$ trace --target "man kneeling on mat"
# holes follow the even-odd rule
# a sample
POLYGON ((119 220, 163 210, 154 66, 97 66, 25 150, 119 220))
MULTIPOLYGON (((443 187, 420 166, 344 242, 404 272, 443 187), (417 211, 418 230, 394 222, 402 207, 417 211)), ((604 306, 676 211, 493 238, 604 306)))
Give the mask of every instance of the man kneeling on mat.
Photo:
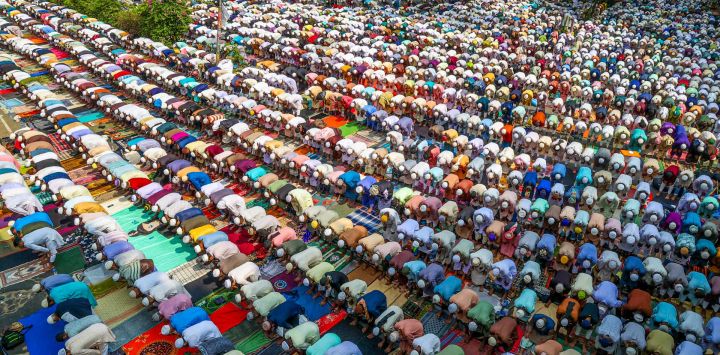
POLYGON ((283 337, 286 330, 291 329, 308 320, 303 315, 305 309, 296 303, 296 302, 288 300, 274 308, 268 313, 267 318, 262 324, 262 327, 265 333, 268 338, 273 338, 275 333, 279 336, 283 337))

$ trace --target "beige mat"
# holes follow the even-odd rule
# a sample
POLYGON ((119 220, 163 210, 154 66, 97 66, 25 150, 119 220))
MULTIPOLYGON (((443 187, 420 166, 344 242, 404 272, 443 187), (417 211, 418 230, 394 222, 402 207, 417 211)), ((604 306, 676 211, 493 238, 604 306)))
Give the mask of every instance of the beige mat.
POLYGON ((119 197, 100 203, 110 215, 114 214, 123 210, 129 207, 133 204, 128 198, 124 197, 119 197))
POLYGON ((95 310, 96 314, 111 328, 120 324, 131 317, 142 311, 143 307, 139 299, 134 299, 129 297, 127 288, 120 288, 102 297, 97 300, 98 304, 95 310))

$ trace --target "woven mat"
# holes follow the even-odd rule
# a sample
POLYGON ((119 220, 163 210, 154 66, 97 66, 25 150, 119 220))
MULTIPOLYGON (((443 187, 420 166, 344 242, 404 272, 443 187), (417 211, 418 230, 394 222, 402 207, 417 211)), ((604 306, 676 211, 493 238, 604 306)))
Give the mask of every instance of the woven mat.
POLYGON ((369 284, 367 290, 366 288, 366 293, 374 290, 378 290, 384 293, 386 296, 388 306, 391 305, 395 305, 401 307, 407 303, 407 299, 406 295, 402 292, 400 288, 394 285, 390 284, 384 279, 380 278, 369 284))
POLYGON ((352 280, 359 279, 363 280, 369 285, 370 285, 377 281, 384 281, 379 279, 381 273, 375 269, 367 264, 363 264, 348 274, 348 279, 352 280))
POLYGON ((125 288, 119 288, 96 300, 99 304, 95 308, 95 312, 103 321, 107 325, 112 328, 142 311, 143 307, 139 299, 133 299, 128 296, 128 290, 125 288))

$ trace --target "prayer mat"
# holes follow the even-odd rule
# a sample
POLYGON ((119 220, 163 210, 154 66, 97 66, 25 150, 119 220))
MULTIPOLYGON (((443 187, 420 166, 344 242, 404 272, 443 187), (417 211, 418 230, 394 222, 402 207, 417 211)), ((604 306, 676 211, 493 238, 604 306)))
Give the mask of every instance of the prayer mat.
MULTIPOLYGON (((189 292, 193 300, 201 300, 212 293, 217 290, 221 291, 226 289, 221 288, 217 280, 210 275, 209 269, 205 275, 185 285, 185 289, 189 292)), ((200 301, 196 301, 194 305, 199 305, 200 301)))
POLYGON ((100 298, 106 296, 114 291, 119 289, 123 289, 127 286, 127 282, 116 282, 111 279, 107 279, 97 284, 89 285, 91 291, 96 298, 100 298))
POLYGON ((198 300, 195 303, 195 305, 204 309, 210 314, 214 313, 219 310, 230 301, 233 300, 235 293, 233 290, 229 290, 225 288, 221 288, 198 300))
POLYGON ((48 135, 52 143, 53 148, 58 152, 61 151, 71 151, 72 149, 71 145, 68 142, 61 138, 61 134, 54 133, 48 135))
POLYGON ((0 257, 2 257, 18 252, 23 248, 15 247, 12 242, 13 237, 8 232, 10 228, 9 227, 5 227, 0 230, 0 257))
POLYGON ((116 288, 116 289, 97 299, 98 304, 95 308, 95 313, 111 328, 115 327, 142 311, 143 307, 139 299, 134 299, 129 297, 127 288, 116 288))
POLYGON ((132 206, 116 213, 112 214, 112 218, 116 219, 125 232, 129 233, 135 231, 140 224, 149 220, 153 217, 154 213, 145 210, 144 208, 136 206, 132 206))
POLYGON ((378 355, 382 354, 385 355, 383 349, 377 347, 379 341, 379 337, 375 337, 372 339, 368 339, 366 335, 362 333, 362 327, 358 325, 351 325, 351 319, 346 318, 333 327, 332 332, 338 335, 342 340, 349 340, 356 344, 360 349, 363 355, 378 355))
POLYGON ((267 279, 271 279, 285 271, 285 266, 280 264, 276 259, 271 261, 267 262, 262 266, 260 268, 262 278, 267 279))
POLYGON ((141 311, 118 325, 112 328, 113 333, 116 335, 116 342, 111 347, 113 351, 123 346, 134 339, 140 334, 145 332, 157 325, 157 322, 152 319, 152 312, 147 312, 141 311))
POLYGON ((328 253, 323 253, 324 257, 324 261, 328 262, 328 263, 332 264, 335 270, 340 270, 344 268, 350 261, 350 251, 342 251, 338 249, 335 249, 328 253))
MULTIPOLYGON (((356 142, 361 142, 365 143, 369 147, 373 147, 379 143, 384 141, 384 138, 380 137, 370 136, 367 133, 373 132, 369 130, 367 131, 363 131, 361 130, 353 134, 346 138, 348 138, 356 142)), ((341 130, 342 132, 342 127, 341 130)))
POLYGON ((351 122, 349 123, 344 125, 340 127, 339 128, 341 134, 343 138, 353 135, 358 132, 366 128, 361 123, 357 122, 351 122))
POLYGON ((65 322, 61 320, 52 325, 47 322, 47 317, 55 311, 55 306, 50 307, 41 309, 27 317, 23 318, 19 320, 27 330, 25 334, 27 350, 28 354, 55 354, 64 347, 64 342, 57 342, 55 336, 64 331, 65 322))
POLYGON ((352 280, 356 279, 360 279, 364 281, 369 285, 373 284, 376 280, 380 281, 384 283, 384 280, 378 279, 382 274, 374 268, 366 264, 363 264, 348 274, 348 279, 352 280))
POLYGON ((327 116, 321 120, 325 123, 326 127, 335 128, 339 128, 344 126, 348 124, 349 120, 348 119, 332 115, 334 116, 327 116))
POLYGON ((82 176, 81 174, 84 172, 90 172, 95 170, 90 167, 88 167, 85 160, 79 157, 75 156, 75 157, 61 161, 61 166, 68 171, 68 173, 71 177, 71 179, 75 177, 82 176))
POLYGON ((66 58, 69 57, 69 54, 56 47, 51 47, 50 50, 56 56, 58 60, 61 60, 66 58))
POLYGON ((98 195, 93 197, 99 202, 102 201, 106 201, 114 199, 121 197, 127 193, 120 191, 116 189, 113 190, 109 191, 98 195))
POLYGON ((282 344, 279 342, 271 342, 268 346, 262 349, 260 349, 254 354, 261 355, 273 355, 280 354, 284 353, 284 352, 280 344, 282 344))
POLYGON ((20 318, 25 317, 43 308, 41 305, 42 300, 47 297, 47 292, 36 293, 31 290, 34 285, 47 277, 53 275, 52 270, 31 278, 26 279, 21 282, 8 286, 0 288, 0 313, 3 317, 0 317, 0 329, 3 329, 20 318))
POLYGON ((274 289, 278 292, 287 292, 295 288, 299 284, 295 281, 295 277, 283 271, 283 272, 270 279, 274 289))
POLYGON ((35 194, 41 204, 45 205, 50 204, 54 202, 52 198, 53 194, 48 191, 44 191, 46 192, 40 192, 36 194, 35 194))
POLYGON ((167 237, 156 231, 146 235, 131 236, 128 241, 137 249, 142 251, 147 258, 154 260, 156 269, 166 272, 194 259, 197 255, 194 251, 191 244, 182 243, 182 240, 176 236, 167 237))
POLYGON ((405 304, 401 306, 402 309, 407 318, 422 318, 425 314, 429 312, 433 305, 429 303, 422 300, 419 303, 414 300, 408 300, 405 304))
MULTIPOLYGON (((488 346, 480 340, 475 338, 467 342, 462 341, 456 345, 460 346, 464 351, 464 355, 480 355, 481 353, 480 349, 488 346)), ((442 344, 442 338, 441 340, 441 346, 442 344)))
POLYGON ((202 210, 204 215, 210 220, 216 219, 217 218, 221 216, 221 213, 215 208, 211 206, 212 207, 207 207, 202 210))
POLYGON ((83 269, 85 266, 85 260, 82 249, 78 246, 74 246, 61 252, 57 256, 54 265, 57 273, 61 273, 70 274, 76 271, 83 269))
POLYGON ((366 228, 369 234, 375 233, 377 231, 381 229, 381 222, 379 218, 374 214, 368 212, 363 209, 359 209, 347 215, 347 218, 351 220, 354 225, 360 225, 366 228))
POLYGON ((236 343, 235 349, 240 351, 244 354, 251 354, 263 349, 272 344, 270 339, 266 336, 264 332, 260 329, 253 332, 247 337, 236 343))
POLYGON ((78 120, 82 123, 85 123, 93 121, 100 119, 104 117, 104 114, 100 112, 89 112, 85 114, 78 116, 78 120))
POLYGON ((337 313, 331 313, 321 318, 317 322, 321 335, 326 333, 341 322, 347 317, 347 313, 344 309, 337 313))
POLYGON ((356 211, 357 210, 353 207, 352 207, 347 204, 336 204, 329 206, 328 209, 336 212, 340 216, 346 216, 356 211))
POLYGON ((458 344, 464 340, 463 333, 456 329, 449 329, 440 339, 440 348, 442 349, 446 347, 451 344, 458 344))
POLYGON ((321 305, 322 297, 313 298, 313 295, 307 293, 308 287, 301 285, 292 290, 293 291, 283 293, 287 301, 288 300, 294 301, 305 310, 305 316, 311 321, 316 321, 326 315, 329 314, 331 309, 329 304, 321 305))
POLYGON ((122 349, 126 355, 176 355, 189 354, 193 353, 192 348, 186 347, 180 349, 176 349, 173 342, 177 339, 177 335, 162 335, 161 328, 168 322, 162 322, 133 339, 122 347, 122 349))
POLYGON ((307 155, 310 151, 310 147, 306 145, 299 146, 301 147, 296 148, 294 152, 298 154, 303 154, 307 155))
POLYGON ((37 258, 33 260, 11 268, 4 270, 0 272, 0 287, 5 287, 22 282, 51 270, 53 266, 48 262, 48 258, 37 258))
POLYGON ((0 271, 4 271, 18 266, 26 263, 34 261, 37 259, 37 255, 27 248, 20 249, 21 250, 11 254, 7 255, 0 259, 0 271))
POLYGON ((429 312, 423 316, 421 320, 424 330, 426 334, 430 333, 435 334, 445 334, 451 329, 451 324, 446 324, 446 318, 440 318, 436 312, 429 312))
POLYGON ((400 288, 387 282, 384 278, 379 278, 373 282, 368 284, 368 289, 367 287, 366 293, 374 290, 378 290, 382 292, 386 295, 387 303, 389 305, 396 305, 400 307, 407 303, 407 298, 400 288))
POLYGON ((133 206, 133 203, 127 198, 122 197, 120 198, 115 198, 101 202, 101 206, 106 210, 108 214, 114 215, 124 210, 133 206))
POLYGON ((240 308, 232 302, 228 302, 210 314, 210 320, 217 326, 221 333, 224 333, 236 326, 245 321, 246 317, 249 312, 240 308))

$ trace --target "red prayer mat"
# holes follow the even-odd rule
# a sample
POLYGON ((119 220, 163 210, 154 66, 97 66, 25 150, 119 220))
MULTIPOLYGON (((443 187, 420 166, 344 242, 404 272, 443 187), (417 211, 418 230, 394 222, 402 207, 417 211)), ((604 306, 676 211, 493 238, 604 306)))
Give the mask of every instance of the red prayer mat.
POLYGON ((144 333, 135 338, 122 347, 126 355, 154 354, 177 355, 197 352, 192 348, 186 346, 180 349, 176 349, 174 343, 178 336, 176 335, 161 335, 161 327, 169 322, 163 321, 144 333))
POLYGON ((325 334, 347 317, 347 312, 344 310, 342 310, 338 313, 330 313, 317 320, 317 322, 321 335, 325 334))
POLYGON ((232 328, 242 323, 246 318, 248 311, 240 309, 238 306, 231 302, 229 302, 218 309, 210 315, 211 321, 217 326, 221 333, 225 333, 232 328))

